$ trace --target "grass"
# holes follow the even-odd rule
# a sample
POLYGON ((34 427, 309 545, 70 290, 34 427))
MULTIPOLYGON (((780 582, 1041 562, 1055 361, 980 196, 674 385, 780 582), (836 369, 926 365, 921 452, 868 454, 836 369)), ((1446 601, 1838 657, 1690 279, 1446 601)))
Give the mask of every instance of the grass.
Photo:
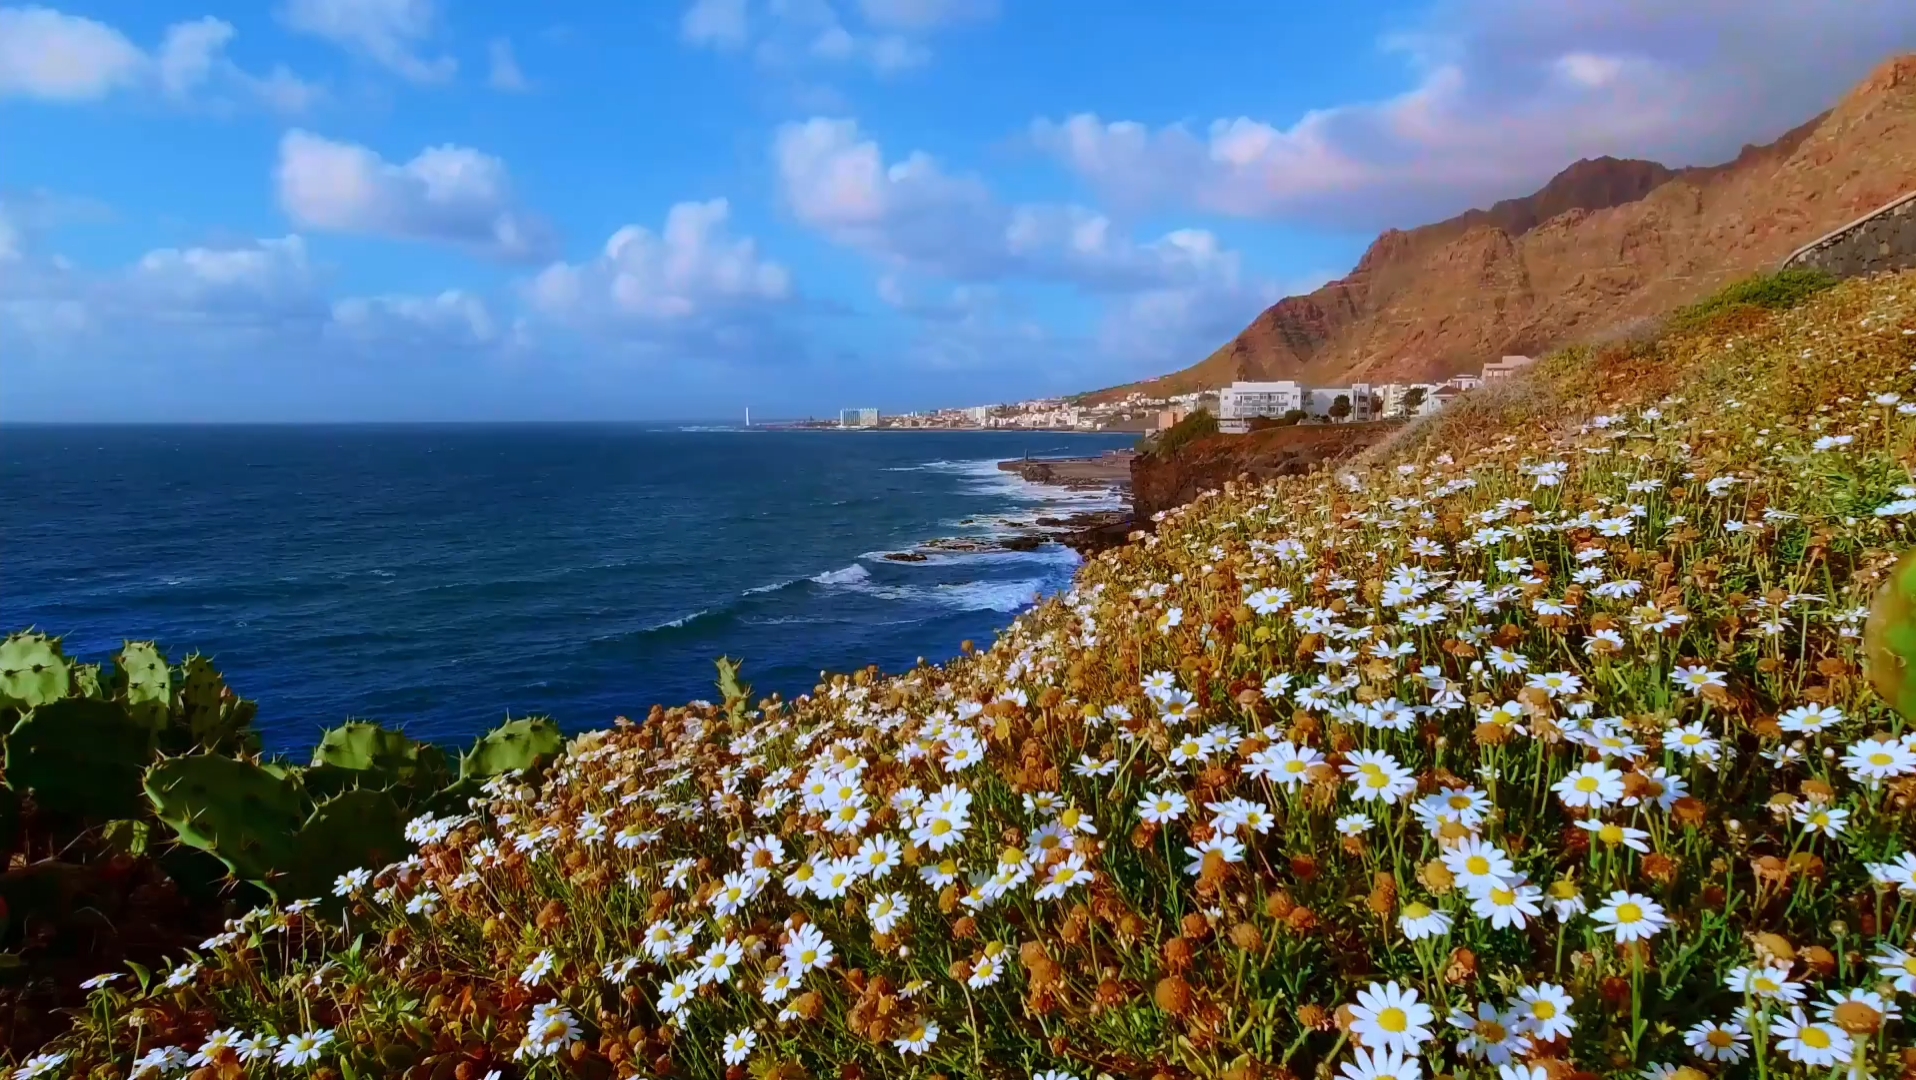
POLYGON ((1864 612, 1916 515, 1916 274, 1840 285, 1755 318, 1695 320, 1657 341, 1556 356, 1497 394, 1475 395, 1359 464, 1222 492, 1170 513, 1152 537, 1091 560, 1070 592, 1022 616, 990 647, 940 667, 833 675, 804 698, 729 710, 695 702, 576 739, 548 773, 493 785, 465 816, 414 823, 418 854, 338 885, 351 904, 336 920, 297 906, 256 911, 166 971, 117 972, 53 1045, 51 1074, 131 1077, 142 1062, 202 1055, 210 1075, 477 1077, 1120 1077, 1217 1080, 1286 1077, 1907 1076, 1916 974, 1916 739, 1865 678, 1864 612))
POLYGON ((1835 285, 1837 279, 1823 271, 1811 269, 1786 269, 1771 273, 1754 275, 1731 284, 1704 300, 1680 309, 1672 315, 1668 323, 1669 329, 1680 332, 1702 329, 1712 322, 1737 314, 1757 310, 1787 310, 1797 306, 1816 294, 1835 285))

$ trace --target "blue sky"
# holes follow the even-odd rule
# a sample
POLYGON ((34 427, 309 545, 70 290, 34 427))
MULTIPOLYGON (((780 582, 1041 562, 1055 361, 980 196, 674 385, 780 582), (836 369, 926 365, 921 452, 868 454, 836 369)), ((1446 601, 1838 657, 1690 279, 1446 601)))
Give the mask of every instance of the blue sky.
POLYGON ((1374 235, 1531 190, 1576 158, 1611 152, 1683 164, 1716 160, 1811 116, 1895 50, 1916 47, 1916 4, 1867 0, 1832 7, 1793 0, 1411 0, 1335 5, 1131 0, 696 0, 534 5, 436 0, 145 1, 0 8, 0 419, 225 420, 676 418, 824 414, 858 403, 894 411, 1078 391, 1172 370, 1202 358, 1273 301, 1347 271, 1374 235))

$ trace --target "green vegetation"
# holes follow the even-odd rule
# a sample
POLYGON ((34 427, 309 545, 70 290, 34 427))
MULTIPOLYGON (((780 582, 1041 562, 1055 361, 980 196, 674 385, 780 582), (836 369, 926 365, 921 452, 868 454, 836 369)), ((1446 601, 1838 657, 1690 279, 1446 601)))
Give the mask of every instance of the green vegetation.
MULTIPOLYGON (((226 902, 242 910, 261 902, 330 897, 333 880, 354 868, 388 863, 405 855, 404 821, 416 814, 459 812, 491 778, 536 770, 563 750, 563 738, 549 719, 515 719, 479 738, 452 774, 442 750, 371 723, 351 722, 323 733, 309 766, 263 759, 251 723, 257 707, 233 694, 209 659, 195 654, 174 667, 153 643, 130 642, 105 665, 67 658, 58 639, 27 630, 0 641, 0 918, 0 998, 10 980, 28 987, 90 954, 116 954, 124 943, 102 937, 96 901, 77 898, 138 887, 144 877, 196 898, 216 924, 226 902)), ((174 924, 176 934, 204 920, 174 924)))
MULTIPOLYGON (((196 1054, 209 1076, 749 1080, 888 1078, 1258 1080, 1454 1077, 1458 1080, 1818 1080, 1909 1075, 1916 965, 1915 570, 1900 560, 1916 533, 1916 276, 1846 283, 1761 320, 1552 357, 1508 388, 1468 396, 1383 453, 1308 476, 1235 483, 1165 515, 1151 538, 1087 562, 1072 590, 1021 616, 994 644, 939 667, 829 675, 799 700, 754 699, 733 660, 719 662, 719 695, 572 740, 547 769, 481 783, 471 803, 411 818, 413 854, 340 872, 320 904, 263 905, 160 970, 105 971, 65 1031, 35 1049, 63 1077, 182 1073, 196 1054)), ((329 737, 306 770, 193 753, 143 765, 158 835, 178 835, 291 897, 296 873, 272 870, 321 823, 346 849, 390 820, 310 790, 326 769, 363 773, 362 793, 429 800, 443 769, 420 749, 363 729, 329 737), (245 835, 243 805, 279 827, 250 848, 245 835)), ((0 691, 31 711, 86 695, 34 637, 0 645, 0 691)), ((523 728, 467 753, 461 779, 546 755, 523 728)))
POLYGON ((1771 273, 1754 275, 1730 284, 1704 300, 1680 309, 1670 316, 1668 328, 1679 332, 1699 329, 1735 314, 1763 310, 1779 311, 1794 308, 1816 294, 1836 285, 1837 279, 1823 271, 1808 269, 1787 269, 1771 273))
POLYGON ((1161 457, 1171 456, 1184 446, 1196 440, 1218 434, 1219 429, 1216 418, 1208 410, 1198 409, 1187 415, 1171 427, 1155 435, 1150 441, 1146 452, 1161 457))

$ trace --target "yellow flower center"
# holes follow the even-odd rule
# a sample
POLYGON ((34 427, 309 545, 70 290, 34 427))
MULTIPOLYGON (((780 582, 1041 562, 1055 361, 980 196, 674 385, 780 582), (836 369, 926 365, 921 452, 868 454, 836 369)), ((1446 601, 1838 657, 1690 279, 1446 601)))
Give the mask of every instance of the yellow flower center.
POLYGON ((1466 860, 1465 865, 1468 872, 1475 875, 1486 875, 1490 869, 1490 862, 1486 857, 1479 855, 1473 855, 1466 860))
POLYGON ((1499 906, 1508 906, 1513 905, 1517 895, 1514 890, 1499 888, 1494 888, 1489 894, 1493 903, 1499 906))
POLYGON ((1883 752, 1877 752, 1869 756, 1868 760, 1870 764, 1875 766, 1884 767, 1891 765, 1894 759, 1891 755, 1883 752))
POLYGON ((1427 906, 1420 902, 1414 901, 1405 905, 1400 916, 1405 919, 1423 919, 1431 914, 1431 909, 1427 906))
POLYGON ((1539 1000, 1532 1003, 1531 1010, 1533 1017, 1540 1020, 1549 1020, 1554 1018, 1557 1013, 1556 1007, 1553 1002, 1545 1000, 1539 1000))
POLYGON ((1828 1033, 1819 1026, 1811 1025, 1799 1030, 1798 1040, 1804 1045, 1817 1050, 1828 1049, 1831 1045, 1832 1041, 1828 1033))
POLYGON ((1600 787, 1600 781, 1595 777, 1587 775, 1579 778, 1575 785, 1576 790, 1583 793, 1596 793, 1600 787))
POLYGON ((1604 842, 1612 845, 1622 842, 1625 837, 1623 829, 1615 824, 1607 823, 1602 826, 1598 833, 1599 838, 1604 842))
POLYGON ((1635 903, 1624 903, 1617 906, 1616 911, 1616 919, 1619 924, 1632 924, 1642 920, 1643 914, 1641 907, 1635 903))
POLYGON ((1704 1039, 1711 1046, 1719 1050, 1731 1048, 1735 1041, 1732 1035, 1725 1029, 1717 1028, 1709 1031, 1704 1039))
POLYGON ((1494 1045, 1503 1042, 1506 1037, 1505 1029, 1496 1021, 1483 1020, 1476 1024, 1475 1031, 1479 1038, 1490 1044, 1494 1045))
POLYGON ((1916 975, 1916 954, 1905 959, 1902 963, 1903 970, 1909 974, 1916 975))
POLYGON ((1406 1013, 1398 1007, 1393 1006, 1380 1011, 1377 1015, 1377 1022, 1379 1027, 1388 1032, 1399 1033, 1406 1031, 1409 1025, 1406 1013))
POLYGON ((930 831, 932 836, 941 836, 950 832, 952 827, 950 822, 944 819, 935 819, 932 823, 930 831))

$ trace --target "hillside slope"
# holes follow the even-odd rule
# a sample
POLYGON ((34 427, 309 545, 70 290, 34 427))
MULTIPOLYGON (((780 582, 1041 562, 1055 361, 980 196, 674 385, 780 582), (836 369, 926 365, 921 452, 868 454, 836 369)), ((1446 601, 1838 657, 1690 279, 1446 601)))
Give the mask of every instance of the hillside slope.
POLYGON ((1523 1077, 1743 1076, 1896 1076, 1913 1032, 1895 999, 1916 992, 1916 739, 1863 679, 1862 607, 1916 522, 1916 273, 1839 285, 1792 312, 1741 311, 1658 342, 1558 355, 1332 472, 1223 489, 1167 514, 1154 536, 1088 562, 1071 592, 1019 618, 990 648, 941 667, 832 676, 799 701, 754 700, 725 675, 722 704, 696 702, 575 739, 551 770, 489 782, 469 813, 414 822, 415 857, 340 880, 338 901, 254 912, 168 972, 102 986, 48 1053, 62 1076, 121 1076, 200 1053, 206 1076, 237 1076, 262 1056, 337 1077, 894 1077, 1222 1080, 1494 1074, 1485 1060, 1528 1061, 1523 1077))
POLYGON ((1440 379, 1508 353, 1536 354, 1562 344, 1594 338, 1708 294, 1729 280, 1770 267, 1798 246, 1916 186, 1916 55, 1884 63, 1829 112, 1722 165, 1673 171, 1651 162, 1604 159, 1577 162, 1533 195, 1408 231, 1389 230, 1377 238, 1350 274, 1304 296, 1281 299, 1210 357, 1174 375, 1089 395, 1101 401, 1136 390, 1159 396, 1224 385, 1235 379, 1295 379, 1316 383, 1440 379))

